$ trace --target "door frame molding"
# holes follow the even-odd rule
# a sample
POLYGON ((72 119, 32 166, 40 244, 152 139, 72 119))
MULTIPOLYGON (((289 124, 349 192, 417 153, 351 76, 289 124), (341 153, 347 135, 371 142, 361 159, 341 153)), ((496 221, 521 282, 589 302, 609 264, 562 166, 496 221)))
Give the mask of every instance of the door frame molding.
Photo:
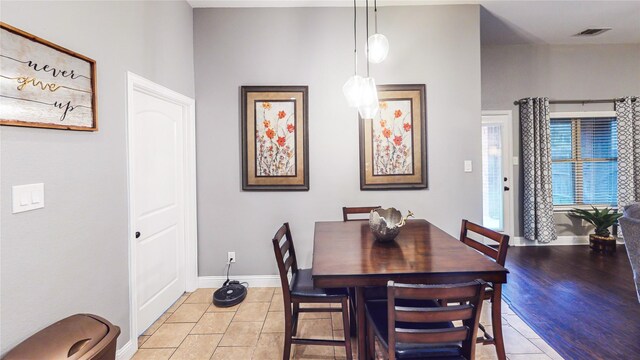
POLYGON ((507 169, 505 169, 506 175, 509 179, 508 184, 511 189, 508 193, 507 198, 507 202, 510 208, 508 219, 505 219, 505 225, 511 228, 506 232, 512 239, 515 235, 515 209, 514 190, 515 186, 514 177, 513 160, 514 156, 513 151, 513 114, 512 110, 487 110, 485 111, 481 111, 481 116, 506 116, 506 121, 504 124, 504 129, 507 135, 506 140, 505 149, 508 155, 506 161, 507 169))
POLYGON ((131 72, 127 72, 127 115, 126 119, 127 143, 128 230, 129 300, 129 313, 130 341, 137 350, 137 339, 138 335, 137 322, 138 303, 137 305, 136 258, 135 239, 133 226, 135 221, 133 209, 134 200, 132 148, 133 140, 133 108, 132 104, 134 91, 139 91, 174 103, 183 107, 183 117, 186 121, 183 134, 184 138, 184 163, 185 169, 183 186, 184 196, 184 231, 185 253, 185 290, 190 292, 198 288, 197 215, 196 196, 197 192, 196 183, 196 148, 195 125, 195 100, 153 82, 131 72))

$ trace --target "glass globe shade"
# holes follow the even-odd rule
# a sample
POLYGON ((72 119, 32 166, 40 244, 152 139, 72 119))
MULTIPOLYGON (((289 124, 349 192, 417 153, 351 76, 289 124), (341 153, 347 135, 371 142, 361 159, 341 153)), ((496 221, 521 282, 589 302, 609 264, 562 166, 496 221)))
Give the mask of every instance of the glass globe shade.
POLYGON ((379 105, 377 90, 374 78, 368 77, 363 79, 363 84, 361 92, 360 105, 359 103, 358 110, 361 118, 366 119, 372 119, 377 113, 379 105))
POLYGON ((385 60, 388 54, 389 50, 389 43, 387 39, 384 35, 377 33, 378 34, 371 35, 368 39, 369 54, 368 57, 369 62, 374 63, 379 63, 385 60))
POLYGON ((349 107, 357 108, 359 106, 361 98, 361 92, 363 85, 363 78, 358 75, 354 75, 347 80, 343 86, 343 93, 348 103, 349 107))

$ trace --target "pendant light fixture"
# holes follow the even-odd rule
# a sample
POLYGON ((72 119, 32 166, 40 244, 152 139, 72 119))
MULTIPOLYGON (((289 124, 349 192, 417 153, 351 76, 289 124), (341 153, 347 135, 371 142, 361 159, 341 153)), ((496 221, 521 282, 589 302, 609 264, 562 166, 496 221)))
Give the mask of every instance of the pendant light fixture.
POLYGON ((349 107, 358 108, 360 104, 361 100, 361 96, 363 84, 363 78, 357 74, 357 23, 356 0, 354 0, 354 15, 353 19, 354 43, 354 75, 347 80, 343 86, 343 93, 347 100, 349 107))
POLYGON ((375 31, 375 34, 370 37, 368 37, 367 44, 369 48, 368 61, 375 64, 380 63, 385 60, 388 54, 389 50, 389 43, 385 35, 379 33, 378 30, 377 5, 377 0, 374 0, 375 31))
MULTIPOLYGON (((367 77, 363 79, 361 91, 361 98, 358 110, 361 118, 366 119, 372 119, 377 113, 379 104, 378 101, 377 89, 375 84, 375 80, 370 76, 369 55, 369 45, 367 40, 366 44, 367 68, 367 77)), ((368 12, 369 12, 368 1, 370 0, 366 0, 366 35, 368 40, 369 36, 369 19, 368 12)))

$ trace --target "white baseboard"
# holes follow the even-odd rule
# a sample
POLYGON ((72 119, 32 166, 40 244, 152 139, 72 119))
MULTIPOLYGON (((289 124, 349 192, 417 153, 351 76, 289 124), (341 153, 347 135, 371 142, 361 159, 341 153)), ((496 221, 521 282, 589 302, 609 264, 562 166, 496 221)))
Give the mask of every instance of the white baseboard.
POLYGON ((137 344, 133 343, 133 340, 131 340, 128 342, 121 348, 116 351, 116 360, 129 360, 133 357, 137 350, 137 344))
POLYGON ((557 240, 547 243, 542 243, 535 241, 529 241, 524 239, 524 237, 514 237, 512 242, 508 245, 519 246, 552 246, 575 245, 589 245, 589 236, 558 236, 557 240))
MULTIPOLYGON (((281 287, 280 278, 278 275, 247 275, 245 276, 231 276, 231 280, 236 280, 242 282, 247 282, 250 287, 281 287)), ((226 276, 198 276, 198 288, 220 288, 226 279, 226 276)))

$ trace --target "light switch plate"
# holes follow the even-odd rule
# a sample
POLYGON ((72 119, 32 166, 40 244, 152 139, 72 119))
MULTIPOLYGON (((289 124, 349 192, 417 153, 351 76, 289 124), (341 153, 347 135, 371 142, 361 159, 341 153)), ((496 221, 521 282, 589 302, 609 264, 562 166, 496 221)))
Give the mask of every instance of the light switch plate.
POLYGON ((518 166, 519 164, 519 158, 518 156, 514 156, 512 162, 512 163, 514 166, 518 166))
POLYGON ((472 172, 472 161, 470 160, 465 160, 464 163, 464 172, 472 172))
POLYGON ((44 207, 44 183, 37 183, 35 184, 12 186, 13 214, 38 209, 44 207))

